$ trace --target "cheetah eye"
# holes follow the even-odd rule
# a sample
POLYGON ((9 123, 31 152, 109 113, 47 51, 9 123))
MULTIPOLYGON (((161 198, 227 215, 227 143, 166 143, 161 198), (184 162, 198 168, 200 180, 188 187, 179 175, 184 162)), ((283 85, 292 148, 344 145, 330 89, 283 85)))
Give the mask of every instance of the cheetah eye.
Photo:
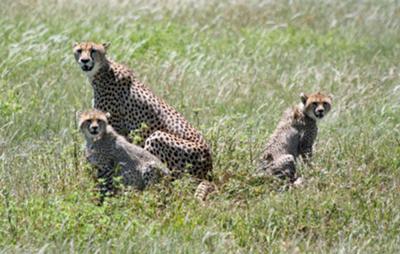
POLYGON ((328 107, 328 103, 327 102, 323 102, 323 105, 325 108, 328 107))
POLYGON ((96 53, 98 51, 94 48, 92 48, 91 51, 91 53, 96 53))
POLYGON ((317 102, 313 102, 312 104, 315 108, 316 106, 317 108, 318 104, 317 102))
POLYGON ((82 52, 82 49, 78 49, 75 51, 79 54, 83 53, 82 52))

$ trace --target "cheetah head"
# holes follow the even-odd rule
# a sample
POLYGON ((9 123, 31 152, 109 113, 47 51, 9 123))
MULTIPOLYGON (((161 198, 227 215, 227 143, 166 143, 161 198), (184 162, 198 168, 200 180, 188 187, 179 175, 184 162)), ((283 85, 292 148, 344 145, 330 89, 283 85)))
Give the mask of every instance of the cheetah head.
POLYGON ((107 117, 108 118, 109 117, 109 113, 105 113, 101 111, 95 110, 91 110, 81 113, 77 114, 79 125, 80 130, 82 131, 86 138, 90 139, 91 140, 96 140, 102 137, 106 131, 108 123, 107 117))
POLYGON ((300 95, 302 104, 304 105, 304 111, 307 116, 315 120, 319 120, 321 119, 330 111, 332 103, 332 96, 328 95, 321 94, 319 91, 318 93, 314 93, 309 95, 307 95, 303 93, 300 95))
POLYGON ((109 45, 108 43, 97 44, 92 42, 82 42, 80 43, 74 43, 73 46, 74 55, 77 62, 82 70, 89 75, 95 73, 102 65, 106 60, 106 52, 109 45))

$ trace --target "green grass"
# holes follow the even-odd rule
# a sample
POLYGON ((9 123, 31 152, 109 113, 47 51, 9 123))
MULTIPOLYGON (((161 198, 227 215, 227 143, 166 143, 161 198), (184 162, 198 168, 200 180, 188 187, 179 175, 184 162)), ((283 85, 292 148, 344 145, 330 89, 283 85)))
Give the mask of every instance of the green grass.
POLYGON ((400 253, 400 68, 400 4, 396 1, 226 1, 96 1, 95 5, 81 1, 3 0, 0 6, 0 253, 39 252, 215 253, 400 253), (75 125, 75 111, 90 108, 92 92, 87 80, 74 61, 71 46, 73 42, 82 40, 111 42, 109 57, 130 66, 153 90, 181 112, 205 135, 213 150, 215 176, 218 192, 203 205, 192 198, 196 184, 189 178, 157 185, 142 193, 131 192, 110 200, 103 206, 95 206, 92 180, 89 175, 82 151, 84 142, 75 125), (312 92, 320 90, 334 94, 333 110, 321 124, 312 166, 299 165, 299 170, 307 181, 306 187, 284 191, 277 181, 252 177, 260 151, 276 125, 284 109, 299 102, 299 92, 312 92))

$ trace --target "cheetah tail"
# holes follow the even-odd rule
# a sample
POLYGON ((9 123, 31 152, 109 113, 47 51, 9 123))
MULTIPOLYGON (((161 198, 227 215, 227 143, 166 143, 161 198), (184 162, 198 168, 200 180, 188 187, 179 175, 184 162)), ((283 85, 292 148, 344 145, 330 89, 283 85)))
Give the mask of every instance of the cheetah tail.
POLYGON ((209 194, 217 190, 217 188, 215 184, 211 182, 204 180, 198 185, 194 195, 196 199, 202 202, 204 202, 207 198, 209 194))

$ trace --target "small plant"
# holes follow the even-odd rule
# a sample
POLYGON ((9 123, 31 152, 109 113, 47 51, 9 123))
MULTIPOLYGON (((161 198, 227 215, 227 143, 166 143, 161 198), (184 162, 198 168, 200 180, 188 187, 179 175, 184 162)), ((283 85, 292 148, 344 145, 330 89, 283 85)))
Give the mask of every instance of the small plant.
POLYGON ((143 139, 145 133, 149 131, 149 127, 145 124, 147 123, 142 123, 138 129, 131 131, 130 135, 129 136, 134 144, 138 145, 143 144, 145 140, 144 141, 144 137, 143 139))
POLYGON ((17 114, 18 113, 22 110, 22 105, 17 101, 19 101, 18 94, 13 90, 9 90, 5 93, 0 93, 0 115, 5 118, 9 117, 13 114, 17 114))

